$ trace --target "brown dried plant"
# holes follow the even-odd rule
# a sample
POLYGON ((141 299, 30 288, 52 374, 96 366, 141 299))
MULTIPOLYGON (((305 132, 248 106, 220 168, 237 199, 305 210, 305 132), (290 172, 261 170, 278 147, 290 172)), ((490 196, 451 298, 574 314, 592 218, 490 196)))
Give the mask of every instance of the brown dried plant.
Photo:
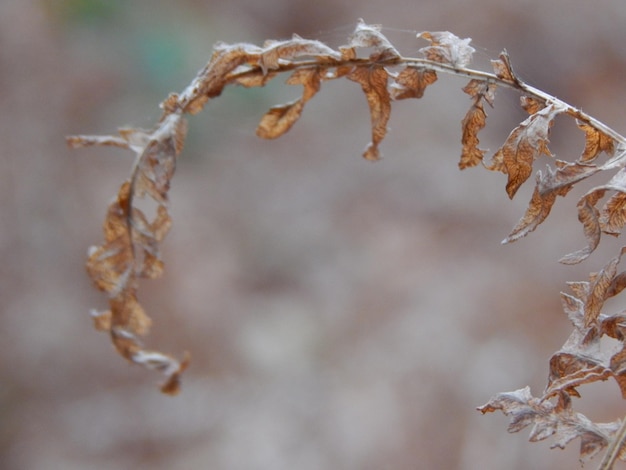
MULTIPOLYGON (((380 27, 359 21, 347 44, 336 50, 316 40, 304 39, 296 35, 285 41, 267 41, 262 47, 246 44, 216 44, 210 61, 181 93, 172 93, 161 104, 162 116, 152 129, 120 129, 118 137, 69 136, 69 146, 113 145, 133 151, 136 156, 132 171, 108 209, 104 224, 104 243, 90 249, 86 268, 96 287, 108 295, 109 309, 93 313, 96 329, 108 332, 117 351, 129 361, 160 371, 167 377, 161 391, 170 394, 178 393, 180 376, 190 360, 187 354, 182 360, 143 348, 140 339, 147 331, 151 321, 137 300, 138 280, 159 278, 164 269, 158 248, 171 226, 167 194, 186 135, 186 115, 198 113, 227 86, 261 87, 282 73, 289 73, 286 84, 303 86, 301 98, 272 108, 261 119, 256 132, 259 137, 272 140, 286 133, 300 117, 307 102, 319 92, 324 82, 344 78, 359 84, 368 102, 371 122, 371 139, 362 156, 371 162, 380 159, 379 147, 386 134, 393 101, 420 97, 442 72, 470 80, 462 90, 471 98, 471 106, 462 121, 460 169, 481 165, 487 169, 507 175, 506 192, 511 199, 532 174, 535 160, 542 155, 553 156, 549 148, 549 135, 556 116, 573 117, 586 139, 581 155, 573 161, 557 160, 535 176, 535 188, 525 213, 503 243, 513 242, 535 230, 549 215, 557 197, 567 195, 574 185, 601 171, 614 173, 607 183, 593 188, 581 197, 576 207, 588 246, 562 257, 561 263, 578 264, 597 248, 603 233, 618 237, 626 222, 626 138, 586 113, 522 81, 513 70, 506 50, 492 63, 493 73, 468 68, 474 51, 468 39, 461 39, 448 32, 423 32, 417 35, 429 43, 419 50, 419 57, 403 57, 382 33, 380 27), (477 137, 486 124, 486 105, 493 107, 497 88, 513 89, 521 94, 521 105, 529 116, 510 132, 503 144, 488 161, 477 137), (156 215, 149 218, 137 205, 146 198, 156 203, 156 215)), ((619 271, 618 267, 626 247, 599 272, 590 274, 588 281, 568 283, 572 293, 561 293, 563 307, 574 327, 572 334, 550 360, 548 385, 542 395, 534 397, 528 387, 512 392, 498 394, 478 410, 484 413, 499 410, 511 417, 511 433, 532 425, 531 442, 553 437, 553 447, 562 447, 577 437, 581 438, 581 462, 608 448, 600 468, 611 468, 616 459, 626 460, 626 451, 622 448, 626 434, 626 419, 604 424, 594 423, 573 409, 573 401, 582 385, 614 378, 626 399, 626 311, 613 314, 603 313, 604 300, 619 294, 626 286, 626 271, 619 271), (605 352, 599 343, 603 335, 617 340, 622 347, 616 352, 605 352)))

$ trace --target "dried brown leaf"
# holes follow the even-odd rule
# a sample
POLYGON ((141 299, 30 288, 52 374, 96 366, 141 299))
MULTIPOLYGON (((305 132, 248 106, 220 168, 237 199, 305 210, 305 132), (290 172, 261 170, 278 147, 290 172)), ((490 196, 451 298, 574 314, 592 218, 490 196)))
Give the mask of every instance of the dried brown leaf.
POLYGON ((528 114, 532 115, 545 108, 546 106, 545 102, 534 97, 525 95, 520 97, 520 105, 528 114))
POLYGON ((577 298, 582 299, 586 299, 589 294, 589 282, 585 281, 570 281, 566 283, 572 291, 577 298))
POLYGON ((563 352, 558 352, 553 355, 550 360, 550 369, 549 384, 545 393, 546 398, 557 394, 566 393, 572 396, 579 397, 576 387, 585 384, 589 384, 598 381, 606 381, 614 375, 610 368, 605 365, 603 361, 592 359, 584 355, 582 351, 575 354, 563 352))
POLYGON ((342 57, 341 53, 334 50, 320 41, 304 39, 298 35, 294 34, 291 40, 281 41, 270 40, 265 42, 259 57, 258 62, 263 72, 266 73, 271 70, 279 69, 281 65, 289 64, 295 60, 305 58, 315 58, 321 62, 333 62, 340 61, 342 57))
POLYGON ((397 75, 390 87, 390 95, 393 100, 398 100, 410 98, 421 98, 423 95, 427 86, 433 83, 437 80, 437 75, 435 71, 431 70, 408 66, 397 75))
POLYGON ((123 294, 110 299, 109 303, 112 314, 111 323, 111 328, 125 331, 134 335, 145 335, 151 325, 151 321, 137 299, 135 289, 130 289, 123 294))
POLYGON ((601 238, 601 230, 599 220, 599 212, 595 205, 599 198, 603 197, 604 191, 594 191, 580 199, 577 205, 578 213, 578 219, 583 225, 584 234, 588 244, 584 248, 568 254, 561 258, 559 262, 563 264, 575 264, 579 263, 588 257, 598 246, 601 238))
POLYGON ((225 86, 230 83, 232 73, 241 66, 251 64, 260 67, 260 59, 263 49, 251 44, 238 44, 230 45, 219 43, 214 46, 214 52, 209 62, 198 74, 190 84, 178 97, 179 108, 183 113, 196 114, 201 111, 208 100, 221 94, 225 86))
POLYGON ((274 70, 268 71, 264 71, 256 67, 247 66, 245 70, 238 68, 233 78, 233 83, 248 88, 259 87, 263 87, 270 81, 277 76, 279 72, 274 70))
POLYGON ((181 361, 178 360, 171 356, 155 351, 144 350, 134 335, 123 329, 111 328, 111 335, 113 343, 120 354, 133 363, 140 365, 148 369, 155 370, 166 376, 166 380, 160 388, 162 393, 170 395, 175 395, 179 393, 180 389, 180 376, 186 369, 190 362, 190 356, 187 352, 181 361))
POLYGON ((289 103, 273 107, 264 115, 259 124, 256 131, 256 135, 262 138, 269 139, 273 139, 279 137, 288 131, 299 118, 304 107, 302 100, 298 99, 289 103))
POLYGON ((509 243, 517 240, 527 235, 534 230, 546 219, 549 214, 558 194, 556 192, 550 191, 543 193, 539 190, 538 186, 536 186, 526 211, 524 215, 509 234, 501 243, 509 243))
POLYGON ((181 382, 181 375, 188 367, 191 360, 191 356, 189 352, 186 352, 181 361, 179 362, 166 356, 159 362, 156 364, 161 367, 156 369, 159 370, 167 376, 168 380, 162 385, 160 389, 162 393, 173 396, 178 394, 180 392, 181 382), (159 365, 163 363, 163 367, 159 365))
POLYGON ((92 247, 89 252, 89 256, 86 265, 87 271, 95 286, 100 290, 112 295, 117 295, 120 291, 124 289, 133 270, 130 246, 127 240, 119 239, 105 244, 100 247, 92 247))
POLYGON ((616 235, 620 234, 622 229, 626 223, 626 169, 620 169, 606 185, 595 188, 604 195, 604 191, 609 190, 616 192, 605 204, 602 209, 599 222, 603 232, 609 234, 616 235))
POLYGON ((386 37, 380 31, 382 26, 378 25, 368 25, 360 18, 356 27, 349 39, 349 45, 341 49, 351 49, 356 53, 355 49, 360 48, 373 48, 374 50, 369 58, 374 61, 386 61, 398 59, 401 57, 399 53, 386 37))
POLYGON ((302 99, 304 103, 308 102, 320 89, 321 83, 321 77, 327 69, 318 67, 313 67, 309 68, 301 68, 294 71, 287 80, 286 83, 290 85, 303 85, 303 92, 302 99))
POLYGON ((579 161, 588 162, 592 161, 603 151, 612 156, 615 150, 615 141, 610 137, 593 127, 583 122, 577 121, 578 127, 585 132, 585 147, 579 161))
POLYGON ((92 146, 113 146, 128 149, 129 147, 127 140, 123 138, 111 136, 96 136, 77 135, 73 136, 66 137, 66 142, 69 147, 74 149, 92 146))
POLYGON ((151 138, 150 131, 144 129, 134 128, 119 128, 118 131, 120 135, 127 143, 126 147, 133 151, 137 154, 141 154, 150 142, 151 138))
POLYGON ((519 83, 519 80, 513 70, 510 61, 508 54, 505 49, 499 56, 499 59, 491 61, 494 71, 497 77, 503 80, 515 83, 519 83))
POLYGON ((618 325, 612 333, 607 329, 603 328, 603 332, 609 336, 618 340, 621 344, 621 348, 610 357, 610 368, 613 374, 613 376, 619 387, 623 399, 626 399, 626 346, 624 343, 624 325, 626 318, 622 315, 614 315, 602 321, 603 325, 608 322, 618 325))
POLYGON ((508 196, 512 199, 520 186, 530 177, 534 161, 540 154, 552 155, 548 148, 548 136, 553 120, 557 115, 565 110, 563 106, 552 104, 531 115, 516 128, 510 134, 502 147, 498 150, 489 164, 485 165, 488 169, 500 171, 508 175, 506 189, 508 196))
POLYGON ((537 172, 536 185, 527 209, 524 215, 502 243, 507 243, 515 241, 527 235, 534 230, 548 217, 555 202, 557 196, 565 196, 576 183, 600 171, 600 169, 594 166, 575 163, 556 162, 560 165, 555 169, 548 167, 545 173, 537 172))
POLYGON ((112 313, 110 310, 102 311, 98 311, 94 309, 90 313, 94 323, 94 328, 98 331, 109 332, 111 328, 112 313))
POLYGON ((375 66, 371 67, 356 67, 353 72, 348 75, 347 78, 360 84, 366 96, 370 111, 372 134, 372 140, 363 154, 364 158, 374 161, 380 158, 378 146, 385 136, 387 131, 387 124, 390 116, 391 108, 390 96, 387 87, 388 72, 382 67, 375 66))
MULTIPOLYGON (((348 61, 346 62, 352 61, 356 59, 358 55, 356 49, 356 47, 347 45, 339 47, 340 54, 341 52, 342 61, 348 61)), ((351 70, 351 68, 353 67, 349 66, 351 70)))
POLYGON ((473 79, 462 90, 473 98, 473 104, 468 111, 462 122, 462 149, 461 158, 458 165, 460 169, 476 166, 482 161, 485 151, 477 147, 479 144, 478 134, 481 129, 485 127, 487 114, 484 109, 483 100, 492 105, 495 98, 496 85, 482 80, 477 80, 473 79))
POLYGON ((563 257, 560 262, 566 264, 576 264, 587 258, 598 246, 602 232, 614 235, 619 234, 626 220, 624 204, 624 196, 626 192, 626 169, 621 169, 607 184, 593 188, 581 197, 577 205, 579 219, 583 225, 587 246, 582 249, 563 257), (607 191, 614 191, 618 193, 609 199, 601 211, 596 208, 598 201, 604 197, 607 191))
POLYGON ((136 264, 137 270, 136 274, 141 277, 152 279, 160 277, 163 274, 164 264, 160 257, 158 245, 164 238, 171 226, 171 219, 166 207, 162 205, 157 208, 157 215, 153 221, 149 222, 143 212, 135 208, 133 212, 132 224, 134 229, 132 232, 135 249, 136 264))
POLYGON ((440 32, 430 32, 426 31, 417 34, 417 37, 425 39, 430 42, 430 46, 424 47, 419 50, 426 59, 450 65, 456 68, 462 68, 469 64, 475 49, 470 46, 471 38, 461 39, 451 33, 446 31, 440 32))
POLYGON ((320 75, 322 72, 317 68, 305 68, 296 70, 288 79, 287 83, 293 85, 303 85, 303 94, 300 99, 281 105, 273 107, 264 115, 259 124, 256 131, 257 136, 267 139, 273 139, 279 137, 291 129, 291 128, 300 117, 306 103, 319 91, 321 80, 320 75))
POLYGON ((600 272, 591 274, 587 290, 587 295, 582 299, 585 305, 584 310, 585 315, 584 322, 586 327, 596 324, 598 318, 605 301, 608 298, 616 292, 614 282, 617 272, 617 266, 621 260, 621 258, 626 251, 626 247, 622 247, 620 254, 609 261, 600 272))
MULTIPOLYGON (((621 349, 612 355, 610 359, 610 367, 613 372, 616 381, 622 394, 622 398, 626 398, 626 346, 625 342, 626 338, 626 315, 623 313, 609 316, 600 315, 600 328, 602 332, 608 336, 617 340, 621 343, 621 349)), ((622 273, 613 280, 612 285, 609 289, 610 293, 615 295, 624 288, 624 281, 625 273, 622 273), (618 288, 612 290, 614 284, 619 284, 618 288)))
POLYGON ((125 289, 133 268, 132 251, 128 223, 128 216, 130 208, 130 182, 125 182, 120 188, 117 199, 109 205, 103 228, 105 242, 102 246, 90 248, 88 260, 86 266, 89 275, 97 288, 107 293, 111 296, 115 296, 125 289))
POLYGON ((162 204, 167 203, 167 198, 170 182, 175 170, 176 160, 176 153, 173 139, 168 139, 164 140, 154 140, 149 143, 145 150, 143 155, 139 158, 138 169, 133 185, 134 197, 144 197, 147 193, 156 201, 162 204))
POLYGON ((469 110, 462 121, 462 151, 460 160, 458 164, 460 169, 476 166, 482 161, 485 151, 479 148, 479 140, 477 136, 479 131, 485 127, 487 114, 484 110, 482 103, 476 103, 469 110))
POLYGON ((607 292, 607 297, 612 297, 618 295, 626 286, 626 271, 616 275, 612 281, 610 286, 607 292))
POLYGON ((624 188, 624 192, 617 192, 607 201, 602 210, 599 221, 603 232, 612 235, 619 235, 621 231, 626 223, 626 188, 624 188))
POLYGON ((512 392, 501 393, 491 398, 488 403, 477 409, 483 413, 499 411, 511 417, 508 432, 517 432, 532 424, 529 440, 533 442, 543 440, 552 436, 554 441, 550 448, 558 447, 563 448, 578 436, 581 440, 580 451, 581 460, 586 461, 592 458, 607 446, 619 428, 620 422, 595 424, 583 415, 572 411, 570 401, 562 395, 556 403, 533 397, 528 387, 512 392))
POLYGON ((495 94, 497 87, 495 83, 491 83, 487 81, 483 80, 475 79, 471 79, 463 89, 464 92, 469 95, 475 102, 484 100, 492 107, 495 99, 495 94))

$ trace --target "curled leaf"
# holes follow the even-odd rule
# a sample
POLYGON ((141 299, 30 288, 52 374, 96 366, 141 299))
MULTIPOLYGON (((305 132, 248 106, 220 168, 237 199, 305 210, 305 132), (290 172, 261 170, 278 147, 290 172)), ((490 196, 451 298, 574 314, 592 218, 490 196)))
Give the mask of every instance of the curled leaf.
POLYGON ((487 114, 484 109, 483 100, 492 106, 495 95, 496 85, 482 80, 478 80, 472 79, 462 90, 473 98, 473 104, 465 116, 462 122, 462 143, 463 147, 459 164, 460 169, 476 166, 482 161, 485 151, 478 147, 479 143, 478 134, 481 129, 485 127, 487 114))
POLYGON ((299 118, 301 115, 304 105, 301 99, 300 99, 281 105, 272 107, 263 117, 258 125, 256 133, 259 137, 267 139, 273 139, 279 137, 288 131, 299 118))
POLYGON ((497 77, 504 80, 519 84, 519 80, 513 70, 510 61, 510 59, 505 49, 499 56, 499 59, 491 61, 494 71, 497 77))
POLYGON ((90 248, 86 268, 96 287, 114 297, 124 290, 133 270, 131 242, 127 219, 129 208, 130 182, 125 182, 120 188, 117 198, 109 207, 103 227, 105 241, 102 246, 90 248))
POLYGON ((342 58, 340 53, 334 50, 320 41, 304 39, 296 34, 294 34, 292 39, 284 41, 276 41, 272 40, 266 41, 260 53, 258 62, 264 74, 271 70, 279 69, 280 65, 292 62, 297 59, 308 58, 312 57, 324 61, 338 61, 342 58))
POLYGON ((614 235, 619 234, 626 221, 626 209, 625 205, 626 195, 626 169, 621 169, 607 184, 593 188, 581 197, 577 205, 578 209, 578 217, 583 225, 584 233, 587 243, 586 247, 562 258, 560 262, 566 264, 576 264, 587 258, 598 246, 602 232, 614 235), (615 195, 608 200, 601 212, 596 206, 598 201, 604 197, 607 191, 616 191, 615 195))
POLYGON ((586 294, 583 298, 584 304, 584 322, 585 326, 590 326, 595 324, 600 314, 605 301, 615 292, 613 283, 617 273, 617 267, 622 257, 626 251, 626 247, 623 247, 618 255, 610 260, 603 268, 600 272, 592 274, 586 290, 586 294))
POLYGON ((567 397, 561 396, 556 404, 548 400, 543 400, 532 396, 528 387, 511 392, 501 393, 491 398, 488 403, 477 409, 483 413, 499 411, 512 418, 507 431, 516 432, 532 425, 529 440, 533 442, 552 437, 554 441, 551 447, 565 448, 567 444, 576 438, 581 438, 580 450, 581 460, 585 461, 590 459, 606 447, 620 427, 620 422, 596 424, 580 413, 576 413, 571 410, 571 402, 567 397))
MULTIPOLYGON (((590 343, 579 340, 572 344, 572 350, 568 350, 566 346, 551 357, 550 364, 549 384, 545 392, 545 398, 561 394, 566 394, 576 397, 580 396, 576 388, 584 384, 607 380, 613 376, 613 372, 606 363, 600 351, 598 335, 594 335, 594 341, 590 343)), ((572 334, 577 336, 578 332, 572 334)))
POLYGON ((317 68, 306 68, 296 70, 286 82, 293 85, 300 84, 304 86, 302 97, 299 99, 285 104, 273 107, 264 115, 259 124, 256 132, 257 136, 267 139, 274 139, 286 133, 295 123, 300 117, 304 108, 305 103, 308 101, 319 91, 321 80, 320 76, 322 72, 317 68))
POLYGON ((395 59, 399 59, 401 55, 385 36, 380 31, 382 26, 378 25, 368 25, 360 18, 354 31, 349 39, 349 46, 344 46, 344 48, 355 50, 355 48, 373 48, 374 52, 369 57, 375 61, 386 61, 395 59))
POLYGON ((437 75, 435 71, 408 66, 397 75, 390 87, 390 95, 393 100, 398 100, 410 98, 421 98, 423 95, 427 86, 433 83, 437 80, 437 75))
POLYGON ((566 109, 561 105, 551 104, 530 116, 511 132, 504 144, 495 154, 490 164, 485 165, 488 169, 500 171, 508 175, 506 190, 509 197, 513 198, 518 189, 531 176, 534 160, 541 154, 552 155, 548 148, 548 136, 554 117, 566 109))
POLYGON ((352 73, 347 78, 360 84, 366 96, 370 111, 372 134, 372 140, 363 154, 364 158, 374 161, 380 158, 378 146, 385 136, 387 131, 387 124, 390 116, 391 108, 390 95, 387 89, 387 85, 388 73, 383 67, 356 67, 352 73))
POLYGON ((278 75, 278 72, 274 70, 264 71, 256 67, 247 66, 243 68, 240 67, 233 72, 233 83, 247 88, 262 87, 278 75))
POLYGON ((615 150, 615 143, 613 139, 595 128, 583 122, 577 121, 578 127, 585 132, 585 147, 579 161, 588 162, 592 161, 603 151, 612 156, 615 150))
POLYGON ((546 106, 545 102, 534 97, 524 95, 520 97, 520 105, 528 114, 532 115, 545 108, 546 106))
POLYGON ((585 248, 569 254, 561 258, 559 262, 565 264, 575 264, 579 263, 588 257, 597 247, 600 241, 601 235, 601 230, 599 220, 599 212, 595 206, 599 198, 603 196, 604 191, 594 191, 582 197, 577 204, 578 214, 578 220, 582 223, 586 240, 588 244, 585 248))
POLYGON ((516 225, 503 243, 513 242, 525 236, 536 229, 548 216, 558 196, 565 196, 576 183, 598 172, 600 168, 594 166, 575 163, 556 162, 559 164, 555 170, 547 166, 546 172, 537 172, 535 189, 524 215, 516 225))
POLYGON ((603 233, 618 236, 626 223, 626 187, 620 189, 612 196, 611 196, 602 209, 599 221, 603 233))
POLYGON ((460 39, 455 35, 447 31, 439 32, 425 32, 417 33, 417 37, 425 39, 430 42, 430 46, 424 47, 418 50, 424 55, 426 59, 450 65, 457 68, 462 68, 470 63, 475 49, 470 46, 471 38, 460 39))
POLYGON ((238 44, 230 45, 219 43, 214 46, 213 55, 208 63, 178 96, 178 109, 185 113, 196 114, 201 111, 208 100, 220 95, 226 85, 230 83, 232 73, 241 66, 247 64, 259 64, 263 49, 250 44, 238 44))

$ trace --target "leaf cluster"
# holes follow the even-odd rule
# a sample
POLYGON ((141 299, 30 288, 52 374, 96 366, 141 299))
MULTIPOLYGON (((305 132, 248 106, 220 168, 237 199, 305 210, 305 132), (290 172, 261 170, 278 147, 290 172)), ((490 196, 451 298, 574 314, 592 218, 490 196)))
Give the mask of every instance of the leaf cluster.
MULTIPOLYGON (((622 397, 626 399, 626 311, 609 315, 601 313, 606 300, 619 294, 626 286, 626 271, 618 271, 618 265, 626 251, 626 247, 597 273, 591 273, 589 281, 568 283, 573 294, 561 293, 563 308, 575 328, 560 350, 553 354, 549 363, 549 381, 542 397, 536 398, 532 396, 528 387, 512 392, 500 393, 479 409, 484 413, 499 410, 513 418, 508 431, 515 432, 532 425, 530 441, 538 441, 553 436, 555 443, 551 446, 564 448, 567 443, 577 437, 581 438, 580 454, 583 461, 592 457, 614 441, 621 426, 621 421, 603 424, 593 423, 583 415, 573 411, 572 397, 581 397, 577 389, 582 385, 613 378, 621 389, 622 397), (615 350, 609 350, 600 343, 603 335, 617 340, 620 346, 615 350)), ((626 459, 626 451, 619 450, 619 458, 626 459)))
MULTIPOLYGON (((86 270, 97 288, 108 295, 110 309, 94 314, 97 329, 108 332, 117 351, 128 360, 165 373, 164 393, 177 393, 180 373, 187 367, 189 356, 179 360, 159 352, 145 350, 140 341, 151 323, 138 300, 138 280, 159 278, 164 268, 158 249, 171 225, 167 194, 186 134, 185 115, 198 113, 227 86, 262 87, 278 76, 287 73, 286 84, 303 87, 299 99, 272 107, 261 117, 256 133, 264 139, 275 139, 289 131, 302 115, 306 104, 319 93, 324 83, 344 78, 360 86, 369 107, 371 138, 362 155, 368 161, 380 160, 380 147, 386 135, 393 101, 421 98, 442 72, 468 80, 462 90, 470 97, 470 107, 461 122, 460 170, 477 166, 506 175, 505 193, 512 199, 533 174, 536 160, 547 159, 547 168, 535 173, 533 193, 525 213, 503 242, 513 242, 535 230, 548 217, 558 196, 564 197, 578 183, 600 172, 614 172, 608 183, 590 189, 578 200, 577 209, 587 246, 560 259, 565 264, 580 263, 596 249, 603 234, 618 236, 626 223, 626 138, 581 110, 525 83, 516 75, 505 50, 492 63, 492 72, 469 69, 473 52, 469 38, 463 40, 448 32, 421 32, 417 36, 428 43, 418 50, 418 57, 404 57, 381 32, 381 27, 359 21, 345 46, 334 49, 321 42, 294 36, 290 39, 262 44, 217 44, 208 63, 182 92, 170 94, 161 104, 162 116, 152 130, 122 129, 116 137, 75 136, 67 138, 71 146, 110 145, 128 149, 136 155, 130 177, 121 185, 114 201, 110 204, 104 223, 104 242, 90 250, 86 270), (480 148, 479 132, 487 125, 487 109, 494 106, 497 91, 504 88, 520 92, 520 105, 528 114, 488 159, 485 150, 480 148), (549 138, 555 119, 565 116, 574 119, 586 142, 579 156, 569 160, 557 159, 551 151, 549 138), (157 204, 156 216, 148 217, 136 202, 147 198, 157 204)), ((575 328, 563 347, 551 357, 549 382, 543 397, 533 398, 528 388, 498 395, 480 409, 483 413, 499 410, 512 417, 511 432, 532 425, 531 441, 553 436, 559 448, 580 436, 582 458, 593 456, 612 441, 620 429, 620 423, 595 424, 572 410, 572 401, 582 384, 614 378, 626 399, 626 311, 611 316, 603 313, 604 300, 620 293, 626 284, 626 273, 616 270, 624 251, 586 282, 569 283, 573 294, 562 294, 563 306, 575 328), (616 339, 621 345, 618 352, 607 354, 599 345, 604 335, 616 339)), ((615 456, 622 456, 619 443, 615 456)))
POLYGON ((181 150, 186 131, 186 122, 180 114, 171 114, 166 117, 153 132, 136 129, 122 129, 119 137, 74 137, 69 139, 69 144, 75 147, 94 145, 113 145, 134 151, 136 155, 135 163, 130 177, 120 187, 114 201, 110 203, 103 226, 104 242, 99 246, 93 246, 89 250, 86 268, 95 286, 109 296, 109 310, 92 312, 96 329, 110 334, 113 345, 120 355, 132 362, 162 372, 167 378, 161 389, 164 393, 175 394, 179 391, 180 374, 187 366, 189 358, 185 357, 180 361, 171 356, 155 351, 145 350, 139 338, 148 332, 151 321, 136 297, 140 279, 156 279, 163 274, 164 264, 160 257, 159 244, 165 237, 171 226, 171 219, 168 209, 168 193, 177 158, 181 150), (137 205, 137 201, 148 197, 156 203, 156 215, 150 220, 137 205))

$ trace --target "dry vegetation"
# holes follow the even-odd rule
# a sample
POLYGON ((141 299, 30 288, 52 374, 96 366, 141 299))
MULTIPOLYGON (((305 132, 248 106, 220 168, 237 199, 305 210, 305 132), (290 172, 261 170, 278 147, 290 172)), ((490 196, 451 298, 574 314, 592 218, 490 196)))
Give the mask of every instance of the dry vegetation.
MULTIPOLYGON (((368 101, 371 123, 371 139, 362 156, 369 161, 378 161, 394 101, 421 97, 442 73, 468 80, 463 89, 472 102, 462 122, 460 169, 478 166, 507 175, 506 192, 511 199, 532 176, 536 160, 549 157, 548 166, 536 172, 534 191, 526 211, 503 243, 513 242, 535 230, 549 215, 558 196, 565 197, 577 183, 605 171, 607 183, 591 188, 578 200, 577 210, 588 245, 562 257, 561 263, 576 264, 587 258, 598 246, 603 234, 619 236, 626 222, 626 138, 579 109, 525 83, 515 74, 506 51, 492 61, 493 73, 468 68, 474 51, 468 39, 461 39, 448 32, 421 32, 417 37, 429 43, 419 50, 420 57, 404 57, 382 33, 380 28, 360 21, 345 46, 335 49, 319 41, 297 37, 283 41, 267 41, 262 47, 249 44, 217 44, 210 60, 185 90, 172 94, 161 103, 162 115, 153 129, 121 129, 118 137, 69 136, 70 146, 111 145, 134 151, 136 158, 129 178, 123 182, 109 207, 104 224, 104 243, 90 249, 87 270, 96 287, 108 295, 109 309, 92 313, 98 330, 108 332, 117 351, 131 362, 161 371, 167 377, 161 391, 175 395, 179 390, 180 376, 189 363, 189 355, 180 359, 144 348, 140 338, 147 333, 151 321, 138 300, 139 280, 159 278, 164 268, 159 248, 171 225, 167 193, 186 137, 186 116, 200 112, 229 85, 260 88, 279 75, 288 74, 286 84, 303 86, 301 98, 272 108, 260 119, 257 136, 272 140, 289 131, 325 82, 345 78, 359 85, 368 101), (493 107, 497 91, 503 87, 521 93, 521 105, 529 116, 510 132, 499 149, 489 159, 479 145, 479 132, 487 125, 487 107, 493 107), (548 138, 555 119, 562 116, 574 119, 586 142, 578 158, 566 161, 553 158, 548 138)), ((619 419, 609 423, 595 423, 573 410, 580 386, 613 378, 626 399, 626 312, 608 313, 604 307, 606 300, 621 293, 626 285, 626 273, 618 269, 625 247, 598 272, 591 273, 587 281, 569 283, 571 293, 561 293, 563 308, 574 328, 563 347, 550 358, 548 384, 541 396, 533 396, 528 387, 512 392, 498 394, 478 409, 484 413, 499 410, 511 417, 509 432, 531 427, 532 442, 552 437, 555 447, 563 447, 579 436, 582 462, 607 449, 600 468, 610 468, 616 459, 626 457, 622 449, 626 428, 619 419), (607 351, 600 342, 604 336, 618 341, 619 347, 607 351)))

